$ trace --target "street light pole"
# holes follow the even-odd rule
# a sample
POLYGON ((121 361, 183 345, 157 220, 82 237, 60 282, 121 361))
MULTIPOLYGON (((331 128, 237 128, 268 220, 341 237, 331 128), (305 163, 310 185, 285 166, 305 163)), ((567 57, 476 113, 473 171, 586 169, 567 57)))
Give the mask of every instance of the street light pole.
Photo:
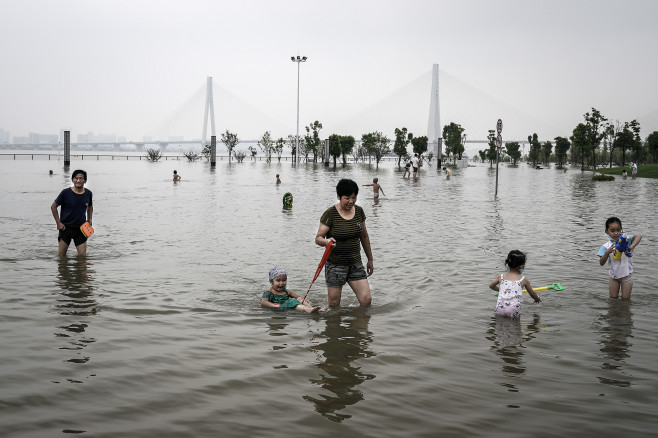
POLYGON ((296 62, 298 66, 298 76, 297 99, 297 122, 296 145, 296 151, 295 155, 296 161, 297 168, 299 164, 299 98, 300 92, 299 94, 300 86, 300 62, 306 62, 307 58, 306 56, 300 57, 298 54, 296 57, 292 56, 290 61, 296 62))

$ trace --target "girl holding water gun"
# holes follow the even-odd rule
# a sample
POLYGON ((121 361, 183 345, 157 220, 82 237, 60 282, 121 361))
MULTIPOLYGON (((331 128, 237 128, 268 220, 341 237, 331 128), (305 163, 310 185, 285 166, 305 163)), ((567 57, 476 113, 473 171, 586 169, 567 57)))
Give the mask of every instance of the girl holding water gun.
POLYGON ((642 238, 642 234, 630 235, 622 232, 622 224, 620 219, 616 217, 611 217, 606 220, 605 227, 609 240, 602 245, 597 254, 600 258, 599 262, 602 267, 607 261, 609 265, 609 296, 617 299, 621 288, 622 299, 629 299, 632 291, 632 275, 633 271, 632 260, 632 253, 634 249, 640 242, 642 238))

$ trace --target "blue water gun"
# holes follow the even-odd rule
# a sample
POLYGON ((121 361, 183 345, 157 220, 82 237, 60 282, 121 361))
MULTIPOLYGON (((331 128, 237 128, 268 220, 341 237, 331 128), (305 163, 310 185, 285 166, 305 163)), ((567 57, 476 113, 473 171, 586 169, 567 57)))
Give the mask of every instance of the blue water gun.
POLYGON ((616 240, 615 247, 616 251, 613 257, 617 260, 621 259, 621 253, 625 253, 627 257, 632 257, 630 250, 630 246, 626 234, 622 233, 617 241, 616 240))

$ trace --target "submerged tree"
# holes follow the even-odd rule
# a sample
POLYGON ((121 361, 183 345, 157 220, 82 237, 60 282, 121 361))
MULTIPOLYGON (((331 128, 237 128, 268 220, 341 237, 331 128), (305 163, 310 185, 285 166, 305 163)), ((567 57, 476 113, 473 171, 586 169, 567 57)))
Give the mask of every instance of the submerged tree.
POLYGON ((571 145, 568 139, 559 136, 554 139, 555 141, 555 151, 558 167, 562 167, 566 157, 566 153, 569 149, 571 145))
POLYGON ((445 125, 442 132, 442 137, 443 137, 446 150, 446 155, 453 154, 456 160, 458 156, 461 161, 462 154, 464 151, 464 146, 462 142, 462 135, 465 129, 458 124, 452 122, 448 125, 445 125))
POLYGON ((651 155, 654 162, 658 162, 658 131, 654 131, 646 137, 646 142, 649 154, 651 155))
POLYGON ((579 123, 574 129, 571 137, 570 138, 573 146, 572 151, 572 161, 575 157, 575 159, 580 158, 581 162, 581 171, 584 171, 584 167, 585 149, 589 142, 588 128, 585 124, 579 123), (575 156, 574 154, 580 151, 580 157, 575 156))
POLYGON ((238 140, 237 134, 231 133, 226 129, 226 132, 221 134, 221 140, 225 145, 228 151, 229 159, 229 164, 231 161, 231 156, 234 148, 239 142, 239 138, 238 140))
MULTIPOLYGON (((296 136, 294 135, 288 135, 286 142, 290 148, 293 162, 296 162, 296 156, 297 150, 296 152, 297 145, 296 136)), ((302 143, 300 140, 300 148, 301 150, 302 143)))
POLYGON ((276 142, 274 146, 274 150, 277 155, 278 162, 280 162, 283 151, 284 145, 286 144, 286 140, 281 137, 276 141, 276 142))
POLYGON ((515 142, 510 142, 506 143, 505 147, 507 155, 509 156, 513 163, 513 165, 516 165, 518 160, 521 156, 520 144, 519 143, 514 141, 515 142))
POLYGON ((346 164, 346 155, 351 154, 355 144, 355 140, 353 136, 340 136, 340 142, 341 152, 343 160, 343 164, 346 164))
POLYGON ((251 144, 248 148, 249 152, 251 153, 250 158, 255 161, 255 158, 257 154, 257 149, 252 145, 251 144))
POLYGON ((397 165, 400 166, 400 162, 403 157, 408 155, 408 151, 407 148, 409 144, 413 139, 413 134, 408 132, 406 126, 401 129, 395 128, 395 140, 393 150, 394 153, 398 156, 397 165))
POLYGON ((383 155, 384 155, 390 152, 389 143, 389 139, 384 135, 380 132, 376 131, 376 132, 365 134, 362 135, 362 144, 364 148, 367 153, 374 156, 376 160, 377 166, 383 155))
POLYGON ((586 141, 584 146, 587 151, 591 153, 591 163, 592 167, 596 168, 596 153, 602 140, 605 135, 605 128, 607 120, 597 109, 592 108, 592 113, 588 112, 584 115, 586 131, 586 141))
POLYGON ((528 140, 530 147, 528 155, 528 159, 533 162, 533 167, 535 167, 540 157, 541 149, 541 143, 539 142, 538 137, 535 132, 532 136, 530 135, 528 136, 528 140))
POLYGON ((151 148, 147 149, 147 155, 146 157, 148 162, 157 162, 163 155, 161 150, 159 149, 154 149, 151 148))
POLYGON ((496 147, 496 135, 494 130, 488 130, 488 134, 487 138, 489 147, 486 151, 485 155, 486 159, 490 162, 490 168, 494 167, 493 166, 493 162, 496 158, 497 154, 496 147))
POLYGON ((413 151, 414 153, 419 155, 420 156, 426 152, 427 152, 428 146, 428 140, 426 136, 422 136, 420 137, 416 137, 412 138, 411 142, 413 151))
POLYGON ((335 168, 337 159, 342 153, 341 147, 340 136, 336 134, 329 135, 329 154, 333 159, 333 163, 335 168))
POLYGON ((259 147, 264 154, 267 162, 271 162, 271 156, 274 150, 275 144, 271 137, 270 131, 266 131, 258 141, 257 143, 259 147))
POLYGON ((552 142, 550 141, 546 141, 542 144, 541 148, 543 157, 543 162, 548 165, 549 164, 550 156, 552 152, 553 148, 552 142))
MULTIPOLYGON (((625 122, 623 127, 620 132, 618 132, 614 142, 615 148, 621 149, 622 156, 621 165, 624 166, 626 162, 626 151, 629 150, 634 151, 641 147, 641 141, 639 138, 639 124, 635 119, 631 122, 625 122)), ((637 157, 640 153, 636 153, 636 157, 637 157)), ((637 158, 634 160, 637 161, 637 158)))
POLYGON ((317 162, 317 158, 320 151, 321 143, 319 132, 323 126, 318 120, 309 125, 305 127, 307 134, 305 137, 305 141, 307 145, 306 156, 308 162, 308 153, 311 152, 313 153, 313 162, 317 162))

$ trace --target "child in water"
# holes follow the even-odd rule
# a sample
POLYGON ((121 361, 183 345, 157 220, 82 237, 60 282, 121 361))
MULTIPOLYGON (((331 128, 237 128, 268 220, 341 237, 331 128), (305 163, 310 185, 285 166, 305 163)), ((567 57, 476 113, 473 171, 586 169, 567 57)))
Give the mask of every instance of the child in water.
POLYGON ((631 294, 633 285, 632 278, 633 269, 631 257, 624 253, 616 250, 616 242, 621 236, 625 236, 629 245, 628 250, 628 254, 632 253, 634 249, 640 242, 642 238, 642 234, 632 235, 622 234, 622 224, 619 218, 615 217, 611 217, 606 220, 605 227, 609 240, 602 245, 597 254, 600 258, 600 265, 603 266, 607 261, 609 265, 609 294, 610 298, 618 298, 620 288, 622 295, 622 299, 629 299, 631 294))
POLYGON ((386 196, 385 195, 385 194, 382 187, 381 186, 378 182, 378 178, 374 178, 372 184, 364 184, 364 186, 372 186, 373 188, 373 195, 376 200, 379 196, 379 192, 381 189, 382 195, 386 196))
POLYGON ((177 174, 177 170, 174 170, 173 173, 173 181, 176 182, 180 180, 181 179, 180 175, 177 174))
POLYGON ((405 166, 405 171, 403 175, 403 178, 412 176, 410 170, 412 162, 410 161, 408 161, 405 166))
POLYGON ((299 300, 299 295, 286 289, 287 279, 287 275, 284 269, 278 266, 271 269, 269 273, 269 279, 271 286, 268 290, 264 291, 260 303, 262 307, 273 307, 281 309, 292 308, 304 311, 308 313, 313 313, 326 310, 318 306, 313 306, 306 298, 302 304, 299 300))
POLYGON ((489 287, 494 290, 499 292, 495 313, 501 315, 516 318, 520 317, 521 313, 521 304, 523 300, 523 288, 525 288, 536 303, 542 302, 539 295, 533 290, 528 279, 522 275, 525 265, 526 257, 524 253, 518 250, 513 250, 509 252, 505 263, 508 267, 508 271, 497 276, 490 284, 489 287))
POLYGON ((276 174, 276 184, 281 184, 281 181, 279 177, 279 174, 276 174))

